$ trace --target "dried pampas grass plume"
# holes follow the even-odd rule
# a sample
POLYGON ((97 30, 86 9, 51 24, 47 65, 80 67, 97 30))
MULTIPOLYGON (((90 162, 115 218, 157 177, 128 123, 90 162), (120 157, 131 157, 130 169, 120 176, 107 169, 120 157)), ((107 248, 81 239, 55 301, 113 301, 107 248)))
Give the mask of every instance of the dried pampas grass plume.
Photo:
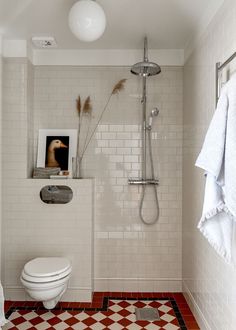
POLYGON ((76 101, 76 108, 79 116, 80 116, 81 110, 81 100, 80 96, 79 96, 76 101))
POLYGON ((112 95, 117 94, 121 91, 124 90, 124 85, 127 79, 121 79, 114 87, 112 91, 112 95))
POLYGON ((124 90, 124 85, 127 79, 122 79, 116 83, 112 90, 104 107, 93 130, 84 148, 80 158, 82 160, 84 154, 90 142, 96 131, 96 130, 100 123, 102 119, 103 115, 106 110, 113 95, 117 94, 121 91, 124 90))
POLYGON ((84 104, 83 109, 83 113, 87 114, 91 114, 92 110, 92 108, 90 96, 88 96, 85 101, 84 104))
MULTIPOLYGON (((79 119, 78 126, 77 143, 77 147, 76 158, 79 162, 79 166, 82 158, 81 156, 80 158, 79 150, 80 152, 81 134, 81 130, 83 126, 82 124, 84 120, 83 121, 84 116, 88 117, 89 118, 89 122, 87 124, 87 131, 86 136, 83 147, 86 145, 89 131, 90 127, 91 117, 92 108, 90 96, 87 97, 82 107, 80 94, 76 101, 76 106, 79 119)), ((77 165, 76 167, 76 171, 75 176, 78 177, 79 170, 77 165)), ((82 152, 81 152, 82 154, 84 153, 82 152)))

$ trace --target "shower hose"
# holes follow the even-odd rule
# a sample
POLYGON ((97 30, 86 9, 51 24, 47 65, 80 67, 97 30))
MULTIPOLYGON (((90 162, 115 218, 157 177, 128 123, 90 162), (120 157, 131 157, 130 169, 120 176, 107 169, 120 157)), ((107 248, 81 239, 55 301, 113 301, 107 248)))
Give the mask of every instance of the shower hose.
MULTIPOLYGON (((154 190, 155 201, 156 207, 156 212, 155 216, 151 221, 147 221, 144 219, 143 212, 144 201, 146 190, 146 185, 143 185, 142 188, 141 199, 139 209, 139 214, 140 218, 144 224, 148 225, 152 225, 156 223, 158 221, 159 217, 159 203, 158 198, 157 187, 156 185, 152 185, 152 187, 154 190)), ((151 172, 151 179, 155 179, 154 167, 153 163, 152 144, 151 133, 151 129, 148 128, 147 130, 148 134, 148 142, 149 148, 148 146, 150 162, 151 172)))

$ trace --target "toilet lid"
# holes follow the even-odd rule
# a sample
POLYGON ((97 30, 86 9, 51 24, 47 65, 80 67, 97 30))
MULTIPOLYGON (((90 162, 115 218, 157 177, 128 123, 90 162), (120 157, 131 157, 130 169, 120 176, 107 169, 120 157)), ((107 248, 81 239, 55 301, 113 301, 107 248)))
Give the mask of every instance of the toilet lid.
POLYGON ((49 277, 58 275, 65 272, 70 268, 71 268, 71 264, 69 260, 65 258, 57 257, 47 257, 45 258, 37 258, 30 261, 24 266, 24 273, 32 277, 49 277))
POLYGON ((31 276, 25 273, 24 270, 22 271, 21 275, 21 279, 24 281, 33 283, 37 284, 38 283, 44 283, 42 284, 56 282, 62 280, 66 278, 69 278, 71 274, 72 269, 71 267, 66 271, 57 275, 40 277, 31 276))

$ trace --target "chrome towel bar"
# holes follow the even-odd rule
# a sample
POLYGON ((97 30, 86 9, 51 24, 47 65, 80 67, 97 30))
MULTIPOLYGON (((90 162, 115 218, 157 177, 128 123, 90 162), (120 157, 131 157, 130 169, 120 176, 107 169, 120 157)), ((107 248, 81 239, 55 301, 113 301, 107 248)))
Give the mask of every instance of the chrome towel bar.
POLYGON ((219 73, 232 61, 236 58, 236 52, 234 53, 224 62, 222 64, 219 62, 216 63, 216 106, 219 98, 220 91, 219 84, 219 73))

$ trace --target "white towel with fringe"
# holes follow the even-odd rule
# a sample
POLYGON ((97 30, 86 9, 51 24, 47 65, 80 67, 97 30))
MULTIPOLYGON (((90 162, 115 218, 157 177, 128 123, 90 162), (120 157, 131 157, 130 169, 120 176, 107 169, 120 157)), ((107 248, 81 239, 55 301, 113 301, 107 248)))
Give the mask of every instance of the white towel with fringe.
POLYGON ((215 112, 207 133, 205 139, 202 149, 196 163, 197 166, 205 170, 206 178, 205 195, 204 200, 203 213, 199 223, 198 227, 202 233, 221 256, 229 263, 233 263, 232 246, 233 235, 236 217, 236 75, 234 75, 226 84, 223 89, 215 112))
POLYGON ((5 325, 8 321, 5 319, 4 308, 4 298, 3 289, 0 281, 0 330, 1 328, 1 327, 5 325))

